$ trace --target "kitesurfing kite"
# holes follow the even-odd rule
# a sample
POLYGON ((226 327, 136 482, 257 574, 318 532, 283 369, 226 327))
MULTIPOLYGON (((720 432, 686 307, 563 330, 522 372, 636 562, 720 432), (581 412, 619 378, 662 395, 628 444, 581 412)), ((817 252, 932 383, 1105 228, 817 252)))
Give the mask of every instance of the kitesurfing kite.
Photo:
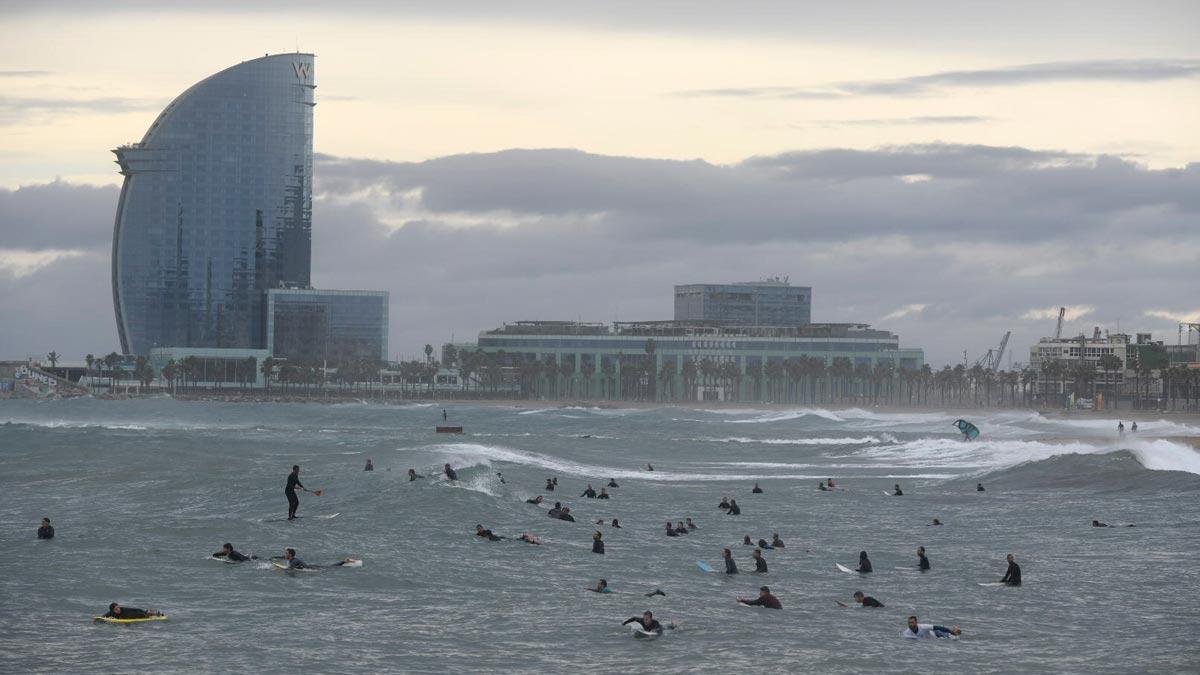
POLYGON ((954 424, 964 436, 964 440, 973 440, 979 436, 979 429, 973 424, 962 419, 957 419, 954 424))

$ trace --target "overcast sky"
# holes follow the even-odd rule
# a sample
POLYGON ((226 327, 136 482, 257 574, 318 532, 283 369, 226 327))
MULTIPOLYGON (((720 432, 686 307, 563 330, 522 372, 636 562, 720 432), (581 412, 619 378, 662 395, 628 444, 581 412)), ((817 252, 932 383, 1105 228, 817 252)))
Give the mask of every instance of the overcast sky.
POLYGON ((900 333, 903 345, 922 347, 933 366, 976 358, 1012 329, 1015 361, 1026 361, 1030 343, 1052 331, 1058 306, 1068 306, 1069 330, 1149 331, 1174 344, 1179 320, 1200 321, 1200 7, 1188 2, 1016 2, 984 9, 955 2, 768 3, 626 2, 425 3, 430 7, 396 9, 391 3, 294 1, 261 3, 209 2, 202 13, 144 9, 144 3, 0 3, 0 264, 0 359, 57 351, 72 359, 117 348, 108 260, 119 179, 109 149, 141 137, 163 105, 201 78, 243 60, 296 48, 317 53, 318 106, 315 111, 314 285, 391 291, 392 355, 413 357, 426 342, 472 339, 480 330, 518 319, 642 320, 671 317, 673 284, 751 280, 780 274, 814 288, 814 321, 864 321, 900 333))

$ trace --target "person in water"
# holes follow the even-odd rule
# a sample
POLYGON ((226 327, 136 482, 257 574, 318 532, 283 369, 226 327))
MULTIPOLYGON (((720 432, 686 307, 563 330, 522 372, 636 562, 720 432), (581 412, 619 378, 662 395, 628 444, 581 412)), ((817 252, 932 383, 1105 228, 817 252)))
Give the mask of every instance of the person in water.
POLYGON ((212 554, 212 557, 220 559, 223 558, 230 561, 239 562, 243 562, 256 559, 252 554, 248 556, 237 551, 233 548, 232 544, 227 542, 223 544, 220 550, 212 554))
POLYGON ((601 555, 605 554, 605 548, 604 543, 602 540, 602 534, 599 530, 593 532, 592 539, 593 540, 592 547, 592 552, 601 555))
POLYGON ((984 492, 985 490, 984 485, 983 487, 982 483, 977 483, 976 491, 979 492, 984 492))
POLYGON ((894 491, 892 495, 893 496, 903 496, 903 492, 900 487, 899 484, 895 484, 894 487, 894 491))
POLYGON ((738 603, 750 606, 759 606, 772 609, 782 609, 782 606, 778 598, 771 593, 768 586, 762 586, 759 590, 759 594, 757 598, 753 600, 739 597, 737 599, 738 603))
POLYGON ((688 517, 686 520, 686 524, 689 531, 694 531, 698 529, 692 518, 688 517))
POLYGON ((623 622, 622 627, 631 623, 639 623, 641 629, 645 632, 654 633, 659 635, 663 635, 663 628, 661 624, 653 618, 653 613, 647 609, 641 617, 633 617, 623 622))
POLYGON ((554 492, 555 486, 551 478, 547 478, 546 481, 545 491, 550 492, 554 492))
POLYGON ((770 545, 774 548, 786 548, 785 544, 781 539, 778 533, 773 533, 773 539, 770 545))
POLYGON ((621 529, 621 527, 617 518, 613 518, 612 522, 611 523, 611 527, 619 529, 621 529))
POLYGON ((730 549, 726 548, 722 550, 722 556, 724 560, 726 574, 738 574, 738 569, 730 549))
POLYGON ((862 608, 884 608, 884 605, 876 599, 870 596, 866 596, 862 591, 856 591, 853 595, 854 600, 859 603, 862 608))
POLYGON ((37 539, 52 539, 55 533, 54 529, 50 522, 49 518, 45 517, 41 520, 40 526, 37 531, 37 539))
POLYGON ((530 544, 536 545, 540 545, 540 539, 534 535, 527 533, 523 533, 519 538, 519 540, 530 544))
POLYGON ((570 514, 570 507, 562 507, 561 511, 558 515, 558 519, 569 522, 575 522, 575 518, 570 514))
POLYGON ((122 607, 117 601, 109 604, 108 612, 101 616, 106 618, 123 619, 143 619, 158 616, 162 616, 162 613, 153 609, 143 609, 131 607, 122 607))
POLYGON ((836 487, 834 480, 832 478, 828 478, 826 482, 829 488, 832 489, 836 487))
POLYGON ((587 486, 587 487, 580 497, 592 498, 596 498, 597 494, 589 482, 587 486))
POLYGON ((619 488, 619 486, 615 480, 614 478, 610 478, 610 480, 608 484, 607 483, 607 487, 612 488, 619 488))
POLYGON ((655 589, 655 590, 644 594, 645 597, 650 597, 661 596, 665 597, 668 595, 660 589, 655 589))
POLYGON ((670 521, 667 521, 665 525, 666 527, 666 536, 671 537, 675 537, 679 536, 675 529, 670 521))
POLYGON ((561 515, 562 507, 561 502, 555 502, 553 507, 547 513, 548 517, 557 519, 561 515))
POLYGON ((863 573, 872 573, 873 571, 872 565, 868 558, 867 551, 861 551, 859 557, 859 565, 856 571, 863 573))
POLYGON ((734 499, 730 499, 729 506, 728 515, 741 515, 741 511, 739 507, 734 499))
POLYGON ((1003 583, 1010 586, 1020 586, 1022 582, 1021 568, 1015 561, 1014 555, 1010 553, 1006 556, 1007 564, 1007 569, 1005 574, 1001 581, 1003 583))
POLYGON ((304 491, 308 491, 302 484, 299 479, 300 465, 293 465, 292 470, 288 475, 285 487, 285 493, 289 506, 287 519, 290 520, 297 518, 296 514, 299 504, 299 500, 295 490, 298 488, 304 491))
POLYGON ((456 471, 452 469, 450 463, 444 463, 444 472, 447 479, 454 481, 458 481, 458 475, 456 471))
POLYGON ((373 471, 374 467, 370 458, 366 459, 366 464, 364 468, 364 471, 373 471))
POLYGON ((931 526, 942 526, 943 524, 938 518, 934 518, 932 524, 931 522, 931 526))
POLYGON ((930 624, 919 624, 916 616, 909 616, 907 620, 907 626, 902 633, 901 637, 912 639, 924 639, 943 638, 961 635, 962 631, 959 627, 947 628, 943 626, 930 624))
POLYGON ((1103 528, 1114 527, 1135 527, 1135 524, 1117 525, 1109 525, 1101 522, 1097 520, 1092 520, 1092 527, 1099 527, 1103 528))
POLYGON ((502 474, 502 472, 497 472, 496 474, 501 484, 506 484, 506 482, 502 474))
POLYGON ((531 499, 526 500, 526 503, 530 504, 539 505, 543 504, 544 498, 540 495, 539 495, 531 499))
POLYGON ((724 510, 730 509, 729 501, 727 497, 722 497, 721 501, 718 508, 724 510))
POLYGON ((298 558, 294 548, 285 548, 284 555, 280 558, 271 558, 275 560, 281 559, 287 562, 287 569, 319 569, 323 567, 339 567, 356 561, 349 557, 328 566, 320 565, 311 565, 298 558))
POLYGON ((923 572, 931 570, 931 567, 928 558, 927 559, 925 548, 922 546, 918 546, 917 553, 919 560, 919 570, 923 572))
POLYGON ((689 531, 685 525, 683 521, 679 521, 676 525, 675 530, 677 535, 684 535, 689 534, 689 531))
POLYGON ((647 466, 647 470, 650 471, 654 471, 654 469, 652 465, 648 463, 647 466))
POLYGON ((762 538, 760 538, 757 543, 757 545, 760 549, 767 550, 771 550, 774 548, 769 544, 762 538))
POLYGON ((442 410, 443 421, 447 421, 448 417, 446 409, 442 410))
POLYGON ((608 586, 608 582, 604 579, 600 579, 595 587, 587 589, 596 593, 612 593, 608 586))
POLYGON ((1119 434, 1123 434, 1125 430, 1125 428, 1123 422, 1119 421, 1117 428, 1119 434))
POLYGON ((753 488, 752 491, 753 494, 761 494, 764 492, 756 481, 753 488))
POLYGON ((824 482, 820 482, 818 488, 819 491, 828 491, 828 489, 825 484, 824 482))
POLYGON ((414 481, 418 478, 424 478, 424 476, 417 474, 414 469, 410 468, 408 471, 408 477, 410 482, 414 481))
POLYGON ((754 544, 751 539, 749 535, 745 535, 743 541, 743 545, 749 546, 753 546, 754 544))
POLYGON ((1131 423, 1130 431, 1134 433, 1138 432, 1138 426, 1136 420, 1131 423))
POLYGON ((490 529, 485 529, 481 524, 477 524, 475 528, 475 536, 487 539, 490 541, 498 541, 504 539, 504 537, 494 534, 490 529))
POLYGON ((768 569, 766 561, 762 553, 762 549, 756 548, 752 553, 752 557, 755 563, 755 573, 767 573, 768 569))
POLYGON ((602 487, 599 494, 597 496, 598 499, 610 499, 610 495, 606 492, 606 488, 602 487))

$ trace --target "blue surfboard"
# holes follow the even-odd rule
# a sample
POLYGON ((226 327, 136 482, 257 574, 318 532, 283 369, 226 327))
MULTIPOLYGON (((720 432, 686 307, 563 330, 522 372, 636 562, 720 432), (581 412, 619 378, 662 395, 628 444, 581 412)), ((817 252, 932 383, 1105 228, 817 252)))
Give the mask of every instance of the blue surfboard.
POLYGON ((703 561, 697 561, 696 564, 698 568, 702 571, 707 573, 711 573, 715 571, 710 565, 703 561))

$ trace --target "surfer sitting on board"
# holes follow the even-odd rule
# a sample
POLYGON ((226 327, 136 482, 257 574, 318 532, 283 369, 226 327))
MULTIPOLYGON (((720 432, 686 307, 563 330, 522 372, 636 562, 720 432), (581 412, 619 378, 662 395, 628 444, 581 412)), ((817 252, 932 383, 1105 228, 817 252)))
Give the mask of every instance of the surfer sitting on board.
POLYGON ((686 520, 686 524, 689 531, 693 531, 698 529, 692 518, 688 517, 686 520))
POLYGON ((156 616, 161 616, 161 612, 153 609, 144 609, 129 607, 121 607, 118 603, 114 602, 109 605, 108 613, 101 615, 105 618, 124 619, 143 619, 156 616))
POLYGON ((753 494, 761 494, 764 492, 763 491, 757 482, 756 482, 752 491, 753 494))
POLYGON ((873 571, 872 565, 868 558, 867 551, 861 551, 859 558, 859 565, 856 571, 862 573, 872 573, 873 571))
POLYGON ((51 526, 49 518, 44 518, 41 520, 41 524, 37 531, 37 539, 52 539, 54 536, 54 528, 51 526))
POLYGON ((834 480, 832 478, 828 478, 826 482, 829 488, 832 489, 836 487, 834 480))
POLYGON ((554 492, 555 486, 551 478, 547 478, 546 483, 545 490, 548 492, 554 492))
POLYGON ((720 503, 718 508, 724 510, 729 509, 729 502, 728 497, 723 496, 720 503))
POLYGON ((684 521, 679 521, 675 527, 675 531, 677 535, 685 535, 689 533, 689 531, 683 522, 684 521))
POLYGON ((223 544, 221 550, 212 554, 213 558, 223 558, 230 561, 242 562, 257 558, 252 555, 248 556, 237 551, 233 548, 232 544, 227 542, 223 544))
POLYGON ((602 487, 598 496, 596 497, 599 499, 610 499, 610 495, 606 492, 606 488, 602 487))
POLYGON ((773 533, 773 539, 770 545, 774 548, 784 548, 786 547, 784 543, 781 539, 778 533, 773 533))
POLYGON ((366 471, 373 471, 374 467, 371 459, 368 458, 366 461, 366 464, 363 470, 366 471))
POLYGON ((639 623, 641 628, 644 632, 653 633, 660 635, 663 633, 663 627, 658 621, 653 618, 653 613, 647 609, 641 617, 633 617, 623 622, 622 627, 631 623, 639 623))
POLYGON ((728 515, 740 515, 741 511, 735 499, 730 499, 729 506, 728 515))
POLYGON ((504 539, 504 537, 494 534, 490 529, 485 529, 481 524, 477 524, 475 530, 475 536, 485 538, 491 541, 498 541, 504 539))
POLYGON ((592 538, 593 542, 592 547, 592 552, 601 555, 605 554, 605 548, 604 543, 602 540, 602 534, 599 530, 593 532, 592 538))
POLYGON ((900 487, 899 484, 895 484, 894 487, 894 491, 892 495, 893 496, 903 496, 903 492, 900 487))
POLYGON ((1006 558, 1008 565, 1005 575, 1000 582, 1011 586, 1020 586, 1022 582, 1021 577, 1021 571, 1020 567, 1015 561, 1013 554, 1009 553, 1006 558))
POLYGON ((616 479, 610 478, 610 480, 608 484, 607 483, 607 487, 614 488, 618 488, 619 486, 615 480, 616 479))
POLYGON ((916 616, 909 616, 907 620, 907 627, 902 633, 902 637, 913 639, 924 639, 943 638, 960 635, 962 631, 959 627, 947 628, 943 626, 930 624, 919 624, 916 616))
POLYGON ((561 502, 555 502, 553 507, 547 513, 548 517, 553 518, 557 518, 561 515, 562 507, 561 502))
POLYGON ((774 609, 782 609, 782 605, 777 597, 772 595, 768 586, 762 586, 759 590, 759 594, 757 598, 753 600, 738 597, 736 602, 750 606, 759 606, 774 609))
POLYGON ((976 491, 979 492, 984 492, 985 490, 984 485, 983 487, 982 483, 977 483, 976 491))
POLYGON ((606 579, 600 579, 597 584, 594 588, 589 588, 590 591, 597 593, 612 593, 608 586, 606 579))

